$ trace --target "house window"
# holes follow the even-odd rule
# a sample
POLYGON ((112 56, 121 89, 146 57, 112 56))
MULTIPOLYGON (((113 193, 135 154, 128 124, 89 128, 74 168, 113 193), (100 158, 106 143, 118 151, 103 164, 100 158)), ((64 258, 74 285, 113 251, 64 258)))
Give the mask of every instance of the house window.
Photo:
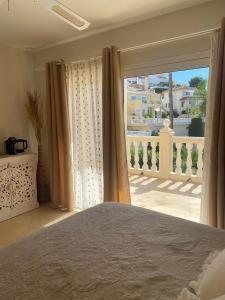
POLYGON ((146 104, 147 102, 147 96, 142 96, 141 99, 143 104, 146 104))

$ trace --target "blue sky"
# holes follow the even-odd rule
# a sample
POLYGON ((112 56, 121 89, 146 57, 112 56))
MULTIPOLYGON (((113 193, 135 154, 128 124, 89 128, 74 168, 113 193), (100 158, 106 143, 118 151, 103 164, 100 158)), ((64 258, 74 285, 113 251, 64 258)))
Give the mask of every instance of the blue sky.
MULTIPOLYGON (((188 70, 178 71, 173 72, 173 81, 178 84, 183 85, 188 85, 191 78, 198 76, 202 77, 204 79, 208 80, 208 78, 209 68, 207 67, 205 68, 192 69, 188 70)), ((150 86, 152 87, 156 86, 161 82, 167 82, 168 84, 168 78, 169 74, 167 73, 163 73, 161 74, 149 75, 148 77, 150 86)), ((140 77, 129 78, 129 79, 142 84, 144 83, 144 76, 140 76, 140 77)))
POLYGON ((175 81, 177 83, 184 85, 184 84, 188 84, 189 80, 193 77, 198 76, 204 77, 203 78, 208 80, 208 76, 209 68, 199 68, 197 69, 193 69, 189 70, 179 71, 173 72, 173 81, 175 81))

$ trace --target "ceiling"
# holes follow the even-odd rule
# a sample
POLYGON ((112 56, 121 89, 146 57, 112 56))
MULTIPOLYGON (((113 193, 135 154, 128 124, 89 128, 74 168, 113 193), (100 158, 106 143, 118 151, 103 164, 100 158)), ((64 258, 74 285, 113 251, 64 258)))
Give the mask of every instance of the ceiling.
POLYGON ((26 49, 35 50, 59 44, 70 40, 74 40, 100 32, 105 31, 152 17, 199 4, 211 1, 209 0, 120 0, 59 0, 91 23, 90 27, 87 30, 79 31, 67 24, 50 12, 41 7, 39 0, 10 0, 10 9, 8 12, 8 1, 6 0, 0 4, 0 43, 3 44, 26 49))

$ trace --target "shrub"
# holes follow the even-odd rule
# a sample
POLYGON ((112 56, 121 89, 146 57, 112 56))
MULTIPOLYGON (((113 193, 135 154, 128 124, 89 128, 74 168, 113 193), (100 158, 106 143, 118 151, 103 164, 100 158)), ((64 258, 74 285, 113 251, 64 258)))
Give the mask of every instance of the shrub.
POLYGON ((177 118, 179 115, 180 114, 176 111, 178 110, 173 110, 173 114, 174 118, 177 118))
POLYGON ((162 118, 167 118, 169 114, 168 112, 162 112, 162 118))
POLYGON ((198 137, 203 137, 204 135, 204 121, 203 123, 202 118, 193 118, 191 121, 191 123, 188 128, 188 130, 189 136, 198 137))

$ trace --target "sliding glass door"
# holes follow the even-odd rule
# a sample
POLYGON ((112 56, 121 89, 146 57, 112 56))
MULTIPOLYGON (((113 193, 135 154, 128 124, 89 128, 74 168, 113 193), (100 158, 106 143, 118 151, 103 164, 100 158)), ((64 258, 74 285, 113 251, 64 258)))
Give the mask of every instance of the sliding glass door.
POLYGON ((199 222, 200 210, 204 144, 204 133, 209 70, 208 66, 202 68, 182 70, 165 73, 133 77, 124 79, 124 96, 127 127, 127 154, 132 200, 133 205, 142 206, 199 222))

